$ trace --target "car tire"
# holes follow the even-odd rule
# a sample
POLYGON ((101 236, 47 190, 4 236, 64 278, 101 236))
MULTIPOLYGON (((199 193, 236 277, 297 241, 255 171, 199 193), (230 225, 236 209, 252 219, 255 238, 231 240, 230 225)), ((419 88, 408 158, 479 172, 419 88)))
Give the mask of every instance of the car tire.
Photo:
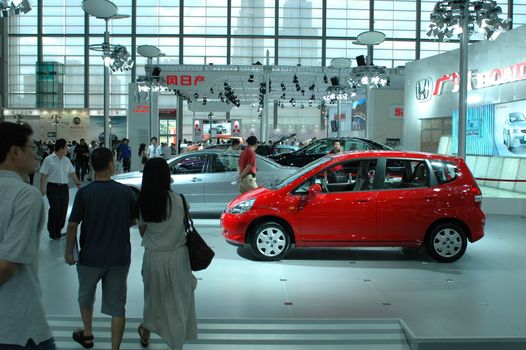
POLYGON ((507 146, 509 151, 512 151, 513 149, 511 138, 508 132, 507 139, 507 146))
POLYGON ((467 247, 467 237, 465 231, 459 225, 452 223, 443 223, 435 226, 430 230, 426 238, 425 245, 428 254, 434 259, 439 262, 452 262, 458 260, 464 254, 467 247))
POLYGON ((263 222, 254 227, 251 236, 250 234, 249 246, 252 253, 258 260, 267 261, 277 261, 282 259, 289 251, 291 244, 291 239, 290 234, 287 229, 277 222, 267 221, 268 222, 263 222))

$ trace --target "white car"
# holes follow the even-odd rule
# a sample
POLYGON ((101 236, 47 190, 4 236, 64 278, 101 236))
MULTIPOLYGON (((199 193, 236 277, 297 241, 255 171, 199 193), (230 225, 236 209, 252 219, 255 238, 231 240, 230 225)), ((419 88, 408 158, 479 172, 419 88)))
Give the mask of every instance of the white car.
MULTIPOLYGON (((174 192, 184 194, 189 203, 192 212, 205 213, 220 213, 225 209, 227 204, 239 194, 239 184, 235 181, 238 177, 238 163, 240 152, 234 151, 211 149, 186 153, 167 160, 171 170, 173 181, 171 187, 174 192)), ((296 172, 298 168, 282 166, 267 158, 257 155, 256 163, 257 171, 256 180, 258 185, 271 184, 296 172)), ((131 187, 136 191, 140 190, 142 179, 142 171, 113 175, 114 180, 131 187)))
POLYGON ((504 143, 510 151, 514 148, 521 145, 526 144, 526 118, 524 114, 520 112, 514 112, 509 114, 504 124, 503 131, 503 141, 504 143))

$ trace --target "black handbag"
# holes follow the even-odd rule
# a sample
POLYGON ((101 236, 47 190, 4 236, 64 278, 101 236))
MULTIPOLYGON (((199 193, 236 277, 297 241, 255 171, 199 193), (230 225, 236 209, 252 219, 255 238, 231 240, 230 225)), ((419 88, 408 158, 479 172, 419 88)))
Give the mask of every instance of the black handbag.
POLYGON ((187 203, 185 197, 181 194, 182 199, 185 212, 184 222, 187 241, 187 245, 189 253, 190 264, 192 271, 197 271, 205 269, 209 266, 215 254, 213 250, 209 247, 201 236, 196 230, 194 226, 193 221, 190 215, 187 203))

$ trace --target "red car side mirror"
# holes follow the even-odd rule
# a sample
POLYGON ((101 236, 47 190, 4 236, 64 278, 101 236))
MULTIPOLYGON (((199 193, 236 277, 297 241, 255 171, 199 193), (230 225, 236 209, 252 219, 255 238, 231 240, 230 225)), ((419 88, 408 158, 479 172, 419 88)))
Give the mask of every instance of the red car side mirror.
POLYGON ((310 196, 314 196, 319 193, 322 193, 322 188, 320 184, 313 184, 308 188, 308 192, 310 196))

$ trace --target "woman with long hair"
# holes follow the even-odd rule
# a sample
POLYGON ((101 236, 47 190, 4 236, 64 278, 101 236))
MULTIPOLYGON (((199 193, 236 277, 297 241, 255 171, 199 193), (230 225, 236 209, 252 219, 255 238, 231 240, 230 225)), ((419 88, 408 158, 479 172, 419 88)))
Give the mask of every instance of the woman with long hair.
POLYGON ((143 238, 142 243, 145 249, 143 259, 142 272, 144 287, 144 301, 143 322, 138 329, 142 346, 147 347, 149 342, 150 332, 156 333, 169 345, 170 349, 181 350, 185 340, 197 339, 197 331, 194 292, 196 285, 196 280, 191 271, 185 233, 184 218, 184 205, 181 196, 170 191, 171 179, 169 166, 163 158, 153 158, 148 160, 144 168, 142 184, 137 204, 139 220, 139 230, 143 238))
POLYGON ((143 167, 146 163, 148 159, 147 153, 146 150, 146 145, 145 143, 141 143, 138 150, 138 155, 141 159, 141 163, 143 167))

